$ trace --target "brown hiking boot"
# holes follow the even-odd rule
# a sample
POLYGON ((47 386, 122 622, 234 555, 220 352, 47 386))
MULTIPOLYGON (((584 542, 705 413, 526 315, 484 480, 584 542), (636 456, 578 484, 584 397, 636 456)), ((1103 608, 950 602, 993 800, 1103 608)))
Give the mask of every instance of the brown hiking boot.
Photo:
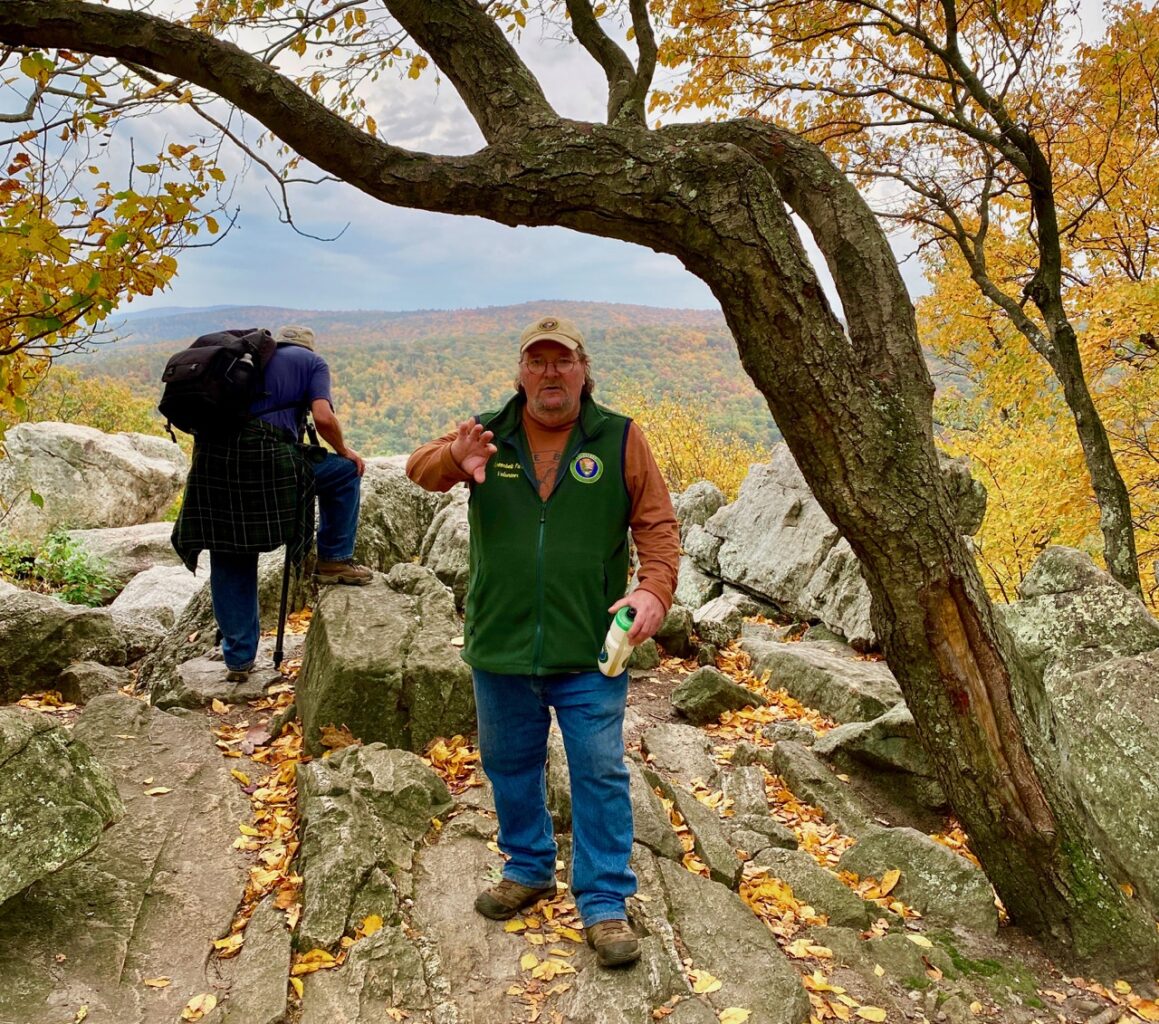
POLYGON ((483 916, 493 920, 505 920, 515 916, 519 911, 541 900, 553 898, 556 894, 556 886, 554 882, 545 887, 529 887, 508 879, 502 879, 499 883, 481 892, 474 903, 475 910, 483 916))
POLYGON ((620 967, 627 966, 637 961, 640 956, 639 940, 626 920, 621 918, 602 921, 585 929, 587 943, 595 950, 598 964, 603 967, 620 967))
POLYGON ((374 574, 372 570, 364 566, 357 564, 352 558, 339 561, 331 561, 317 560, 313 576, 314 581, 321 585, 332 584, 342 584, 360 586, 369 584, 373 580, 374 574))

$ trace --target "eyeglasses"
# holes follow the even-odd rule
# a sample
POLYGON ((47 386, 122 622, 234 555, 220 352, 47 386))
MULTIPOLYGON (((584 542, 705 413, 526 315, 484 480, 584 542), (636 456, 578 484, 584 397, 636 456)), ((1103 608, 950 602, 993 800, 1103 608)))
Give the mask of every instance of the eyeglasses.
POLYGON ((575 357, 566 356, 553 360, 548 360, 541 357, 530 357, 524 360, 524 364, 530 373, 537 375, 541 375, 546 372, 548 366, 553 366, 558 374, 566 374, 575 368, 579 361, 575 357))

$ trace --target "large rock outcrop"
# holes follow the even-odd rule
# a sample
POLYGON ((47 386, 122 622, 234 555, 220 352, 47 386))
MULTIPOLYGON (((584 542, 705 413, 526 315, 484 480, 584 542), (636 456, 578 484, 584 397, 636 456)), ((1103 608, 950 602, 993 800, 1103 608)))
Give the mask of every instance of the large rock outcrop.
POLYGON ((464 488, 456 487, 450 493, 450 500, 434 517, 423 540, 420 553, 422 564, 430 568, 440 580, 453 592, 457 608, 463 609, 469 581, 469 527, 467 513, 468 492, 464 488))
POLYGON ((461 629, 451 594, 429 569, 405 562, 364 588, 331 587, 321 593, 309 630, 296 694, 307 746, 316 754, 323 725, 345 726, 365 742, 381 741, 393 747, 420 751, 433 737, 469 732, 474 726, 474 702, 469 671, 451 642, 461 629))
POLYGON ((1159 648, 1159 620, 1150 614, 1139 598, 1123 588, 1108 574, 1099 569, 1086 553, 1059 546, 1050 546, 1038 558, 1018 588, 1020 600, 1006 606, 997 606, 1011 632, 1020 651, 1042 672, 1061 653, 1079 649, 1099 650, 1106 656, 1129 656, 1159 648))
POLYGON ((233 844, 250 813, 248 803, 203 722, 158 712, 139 700, 118 694, 96 698, 83 712, 74 727, 74 739, 88 748, 113 776, 125 812, 87 855, 47 877, 0 905, 0 1020, 27 1022, 86 1021, 90 1024, 164 1024, 178 1020, 191 997, 216 990, 222 962, 211 956, 212 942, 227 933, 245 890, 249 864, 233 844), (168 979, 163 988, 149 988, 144 979, 168 979))
POLYGON ((44 422, 16 425, 4 435, 7 457, 0 462, 0 501, 11 508, 4 524, 8 535, 38 542, 56 528, 122 527, 152 522, 160 518, 182 492, 188 466, 180 447, 165 438, 135 433, 106 434, 93 428, 67 423, 44 422), (32 494, 39 495, 43 502, 33 501, 32 494))
MULTIPOLYGON (((115 582, 122 587, 138 574, 158 565, 179 566, 181 562, 171 543, 173 522, 152 522, 131 526, 96 529, 70 530, 68 536, 101 561, 115 582)), ((207 556, 203 556, 203 564, 208 567, 207 556)))
POLYGON ((107 825, 121 817, 123 810, 114 781, 83 744, 74 740, 46 716, 20 708, 0 708, 0 847, 0 905, 36 881, 73 862, 94 848, 107 825))
POLYGON ((798 619, 818 619, 841 633, 851 644, 870 644, 875 639, 869 619, 869 594, 855 556, 815 499, 786 445, 777 445, 768 464, 753 465, 741 488, 736 502, 720 509, 705 523, 706 532, 722 540, 717 556, 720 577, 726 582, 769 601, 798 619))
POLYGON ((122 665, 125 661, 124 642, 108 609, 71 605, 50 596, 19 589, 0 596, 0 701, 12 700, 25 693, 50 687, 65 668, 76 661, 93 661, 108 665, 122 665))
POLYGON ((436 513, 452 499, 448 495, 427 492, 411 482, 394 459, 374 458, 368 460, 361 486, 361 507, 354 555, 359 562, 384 572, 397 563, 414 561, 420 556, 424 539, 436 513))
POLYGON ((1052 545, 1040 556, 1018 589, 1022 600, 1000 608, 1020 650, 1042 672, 1043 694, 1036 706, 1042 730, 1053 737, 1060 763, 1085 814, 1104 841, 1099 845, 1113 861, 1118 874, 1153 900, 1159 900, 1159 817, 1155 814, 1159 790, 1159 624, 1136 595, 1125 589, 1081 552, 1052 545))

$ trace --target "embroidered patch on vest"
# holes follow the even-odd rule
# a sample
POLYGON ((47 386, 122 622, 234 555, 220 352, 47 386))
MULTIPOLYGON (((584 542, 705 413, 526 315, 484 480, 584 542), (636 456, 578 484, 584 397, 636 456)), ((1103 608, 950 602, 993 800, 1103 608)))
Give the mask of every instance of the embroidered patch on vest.
POLYGON ((596 482, 602 475, 604 467, 600 458, 593 454, 581 451, 573 460, 570 465, 570 473, 578 481, 586 484, 596 482))

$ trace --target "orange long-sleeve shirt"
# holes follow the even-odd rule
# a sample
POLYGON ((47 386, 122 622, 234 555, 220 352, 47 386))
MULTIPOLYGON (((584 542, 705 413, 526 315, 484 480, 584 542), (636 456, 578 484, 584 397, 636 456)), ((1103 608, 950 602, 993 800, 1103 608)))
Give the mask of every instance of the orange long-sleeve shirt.
MULTIPOLYGON (((631 505, 629 524, 639 557, 639 588, 659 598, 666 612, 671 605, 676 585, 680 546, 678 526, 667 487, 641 429, 633 421, 628 428, 624 457, 624 469, 631 505)), ((442 492, 471 478, 455 462, 450 449, 457 434, 452 431, 415 450, 407 461, 407 477, 426 490, 442 492)), ((545 427, 532 418, 524 408, 523 428, 542 501, 551 494, 573 422, 553 428, 545 427)))

